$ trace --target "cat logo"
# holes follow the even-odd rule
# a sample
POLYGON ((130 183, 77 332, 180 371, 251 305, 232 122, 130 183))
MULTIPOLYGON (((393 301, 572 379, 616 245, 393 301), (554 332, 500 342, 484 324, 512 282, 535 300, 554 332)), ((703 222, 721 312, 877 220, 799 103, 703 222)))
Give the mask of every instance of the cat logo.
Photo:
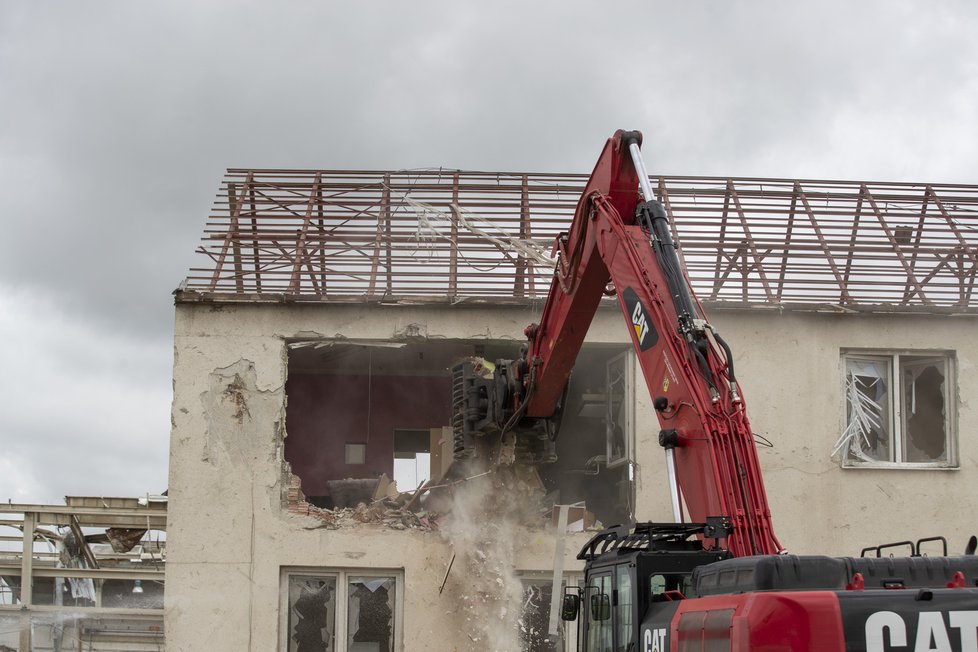
POLYGON ((902 649, 923 652, 961 650, 978 650, 978 611, 971 610, 948 611, 946 620, 941 611, 923 611, 918 614, 906 614, 912 619, 916 616, 916 636, 908 636, 908 628, 904 617, 894 611, 881 611, 871 614, 867 619, 865 625, 865 649, 869 652, 882 652, 888 649, 893 650, 902 649))
POLYGON ((665 640, 666 632, 666 628, 658 628, 656 629, 645 629, 643 633, 643 652, 666 652, 667 649, 665 640))
POLYGON ((642 304, 634 290, 627 287, 621 295, 636 338, 640 351, 645 351, 654 346, 658 340, 658 333, 653 325, 646 309, 642 304))

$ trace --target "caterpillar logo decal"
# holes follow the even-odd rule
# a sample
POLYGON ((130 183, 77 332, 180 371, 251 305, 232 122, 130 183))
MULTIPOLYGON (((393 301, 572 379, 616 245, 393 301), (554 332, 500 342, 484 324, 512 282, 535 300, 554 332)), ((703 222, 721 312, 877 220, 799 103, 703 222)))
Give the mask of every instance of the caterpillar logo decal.
POLYGON ((882 652, 886 650, 914 650, 912 652, 964 650, 978 650, 978 611, 970 610, 952 610, 945 613, 937 610, 901 614, 891 611, 878 611, 871 614, 865 621, 865 649, 869 652, 882 652))
POLYGON ((641 302, 636 292, 631 288, 626 288, 622 294, 626 309, 639 346, 640 351, 645 351, 655 345, 658 340, 658 334, 650 319, 648 312, 641 302))
POLYGON ((643 632, 642 652, 667 652, 666 635, 668 631, 664 628, 655 628, 657 629, 646 628, 643 632))

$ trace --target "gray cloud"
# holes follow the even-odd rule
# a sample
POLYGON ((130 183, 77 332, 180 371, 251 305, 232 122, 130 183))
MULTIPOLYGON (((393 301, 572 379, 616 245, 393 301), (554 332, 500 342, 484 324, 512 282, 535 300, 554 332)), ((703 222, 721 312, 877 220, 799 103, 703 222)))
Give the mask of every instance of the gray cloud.
MULTIPOLYGON (((662 173, 972 181, 978 160, 978 44, 972 36, 978 23, 978 5, 968 0, 935 3, 881 2, 803 4, 774 2, 690 3, 426 3, 100 2, 5 3, 0 8, 0 186, 3 190, 0 286, 20 337, 31 339, 38 319, 60 317, 72 323, 34 354, 49 356, 50 373, 74 378, 91 392, 84 400, 100 406, 133 386, 158 388, 131 401, 161 401, 160 421, 146 426, 155 451, 165 450, 168 423, 165 417, 172 316, 170 293, 185 274, 225 166, 406 168, 439 166, 471 169, 589 171, 604 141, 618 126, 645 130, 650 169, 662 173), (45 301, 47 317, 24 307, 32 297, 45 301), (94 362, 88 352, 98 347, 104 360, 94 362)), ((44 469, 35 441, 70 441, 52 409, 30 421, 0 414, 0 431, 21 450, 26 468, 44 469)), ((120 447, 99 447, 99 431, 113 428, 79 403, 73 444, 91 451, 91 464, 122 487, 120 447)), ((5 401, 49 405, 25 384, 6 389, 5 401)), ((77 487, 78 475, 56 481, 38 471, 37 487, 77 487)), ((24 483, 0 478, 0 496, 24 483)))

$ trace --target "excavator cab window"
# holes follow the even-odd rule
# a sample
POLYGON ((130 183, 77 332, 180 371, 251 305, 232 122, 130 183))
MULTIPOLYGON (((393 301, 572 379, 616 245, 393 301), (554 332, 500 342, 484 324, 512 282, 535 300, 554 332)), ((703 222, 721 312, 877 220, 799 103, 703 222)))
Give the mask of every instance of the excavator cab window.
POLYGON ((605 593, 591 595, 591 619, 594 621, 606 621, 611 619, 611 603, 609 595, 605 593))
POLYGON ((637 603, 635 569, 634 564, 622 563, 590 576, 586 590, 588 597, 586 648, 587 652, 628 652, 635 649, 637 616, 637 603))
POLYGON ((615 621, 618 634, 616 642, 616 652, 626 652, 632 649, 635 636, 635 615, 636 609, 635 592, 632 569, 628 564, 620 564, 616 566, 615 591, 615 621))
POLYGON ((587 652, 613 652, 613 622, 610 616, 610 597, 612 593, 612 576, 610 572, 603 572, 590 578, 587 589, 590 594, 587 624, 587 652))
POLYGON ((696 597, 695 586, 691 573, 673 573, 671 574, 655 574, 650 576, 649 580, 650 602, 670 601, 680 598, 696 597))

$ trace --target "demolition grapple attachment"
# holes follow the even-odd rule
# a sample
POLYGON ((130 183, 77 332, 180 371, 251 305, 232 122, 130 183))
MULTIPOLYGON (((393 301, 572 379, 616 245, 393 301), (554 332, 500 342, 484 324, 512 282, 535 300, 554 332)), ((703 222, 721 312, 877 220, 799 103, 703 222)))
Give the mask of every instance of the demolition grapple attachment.
POLYGON ((534 465, 555 461, 556 419, 526 418, 522 412, 523 402, 527 395, 525 360, 497 360, 494 364, 480 358, 472 358, 455 365, 452 370, 454 457, 457 461, 476 460, 490 467, 513 464, 534 465))

